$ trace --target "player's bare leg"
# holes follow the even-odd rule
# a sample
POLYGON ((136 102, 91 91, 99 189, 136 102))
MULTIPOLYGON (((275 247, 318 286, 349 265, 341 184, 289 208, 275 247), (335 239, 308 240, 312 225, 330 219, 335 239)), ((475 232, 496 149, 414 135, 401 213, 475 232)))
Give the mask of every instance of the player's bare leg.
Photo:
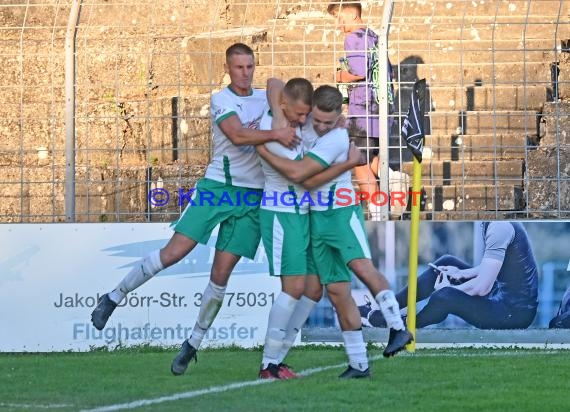
POLYGON ((355 302, 352 296, 349 282, 339 282, 326 285, 327 289, 328 295, 336 311, 341 329, 346 351, 349 361, 349 366, 338 378, 346 379, 370 377, 370 372, 367 355, 366 346, 363 337, 361 319, 355 302))
POLYGON ((379 306, 382 313, 390 330, 390 334, 388 343, 384 351, 384 356, 389 357, 394 355, 403 349, 409 343, 413 340, 413 336, 406 328, 400 315, 400 310, 399 305, 392 290, 389 289, 389 285, 386 279, 373 265, 371 259, 354 259, 347 265, 355 274, 370 290, 379 306))
POLYGON ((259 377, 265 379, 288 379, 298 377, 289 366, 283 363, 281 356, 285 343, 289 324, 305 288, 305 283, 306 275, 301 275, 295 276, 291 275, 285 276, 281 276, 282 291, 277 297, 270 311, 268 318, 268 324, 264 346, 261 368, 260 367, 259 377))
POLYGON ((276 363, 281 366, 281 369, 286 368, 290 370, 288 366, 283 363, 290 349, 293 345, 298 334, 308 318, 313 309, 322 297, 323 288, 317 275, 307 275, 305 281, 305 289, 298 301, 291 316, 285 332, 279 356, 276 363))
POLYGON ((197 360, 197 351, 205 335, 215 319, 222 305, 228 281, 231 273, 241 257, 225 251, 216 250, 210 277, 210 281, 203 293, 198 318, 193 329, 192 334, 188 339, 183 342, 180 351, 171 364, 171 372, 175 375, 181 375, 185 373, 189 363, 192 359, 197 360))
POLYGON ((361 166, 356 166, 354 169, 354 178, 359 187, 360 192, 368 193, 368 211, 370 216, 370 220, 375 221, 379 221, 380 219, 379 206, 375 204, 371 201, 373 194, 379 191, 378 184, 377 185, 376 177, 370 164, 366 164, 361 166))
POLYGON ((192 251, 197 244, 197 242, 179 233, 175 233, 163 249, 153 251, 140 261, 136 263, 129 273, 124 277, 114 290, 105 294, 100 298, 96 307, 91 314, 91 319, 95 328, 102 330, 105 326, 109 318, 119 303, 126 297, 128 293, 133 291, 149 280, 162 270, 176 263, 192 251))

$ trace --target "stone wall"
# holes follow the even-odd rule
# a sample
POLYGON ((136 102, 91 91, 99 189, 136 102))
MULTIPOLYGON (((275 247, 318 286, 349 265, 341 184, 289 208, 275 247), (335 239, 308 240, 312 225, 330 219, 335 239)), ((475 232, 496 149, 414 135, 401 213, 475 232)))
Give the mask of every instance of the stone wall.
MULTIPOLYGON (((76 149, 78 221, 150 220, 176 213, 176 209, 145 210, 148 170, 160 171, 160 178, 179 184, 181 173, 190 173, 188 182, 200 176, 210 159, 209 96, 227 81, 223 68, 226 46, 239 40, 251 45, 257 53, 256 85, 261 87, 268 76, 306 76, 317 84, 333 82, 336 60, 342 47, 342 36, 333 29, 333 19, 323 14, 327 1, 281 3, 274 0, 216 0, 123 2, 105 0, 83 1, 76 45, 76 149)), ((464 194, 470 195, 473 211, 482 215, 496 207, 525 212, 532 217, 551 216, 554 209, 570 210, 565 197, 567 149, 570 71, 566 55, 551 48, 551 37, 557 45, 570 27, 562 18, 560 27, 553 24, 556 2, 520 2, 514 9, 504 0, 497 2, 400 2, 394 16, 390 52, 402 82, 426 76, 430 85, 432 134, 425 143, 436 154, 425 178, 426 190, 450 198, 464 209, 455 208, 450 214, 469 219, 464 194), (549 103, 556 94, 548 81, 551 62, 559 61, 558 95, 562 101, 549 103), (438 188, 439 170, 453 172, 444 184, 454 179, 462 186, 438 188), (540 133, 535 133, 537 114, 541 116, 540 133), (432 142, 454 142, 460 139, 465 143, 436 145, 432 142), (513 23, 517 18, 533 22, 527 25, 513 23), (526 143, 529 138, 537 147, 529 148, 526 143), (524 193, 520 196, 524 170, 524 193), (498 24, 486 24, 494 18, 498 24)), ((65 139, 64 41, 70 5, 54 0, 31 2, 8 0, 0 8, 0 26, 2 30, 0 130, 0 191, 5 197, 0 207, 0 221, 56 221, 64 219, 65 139)), ((384 2, 367 2, 366 17, 377 29, 384 2)), ((407 107, 405 84, 401 84, 398 96, 403 112, 407 107)), ((560 15, 568 15, 568 6, 564 5, 560 15)), ((390 144, 400 144, 397 134, 390 144)))
MULTIPOLYGON (((169 0, 145 3, 83 2, 76 38, 76 210, 78 221, 100 221, 151 220, 160 212, 146 213, 144 196, 148 169, 160 175, 170 190, 180 186, 185 175, 186 185, 202 175, 210 154, 209 98, 212 91, 220 88, 224 79, 224 51, 230 43, 242 41, 255 46, 266 38, 265 22, 279 14, 288 13, 286 9, 276 10, 271 1, 264 1, 264 7, 255 7, 255 1, 245 2, 195 0, 188 2, 169 0)), ((64 221, 65 139, 65 104, 64 53, 66 28, 70 7, 54 0, 46 0, 37 5, 0 7, 0 26, 3 30, 0 75, 3 101, 0 107, 0 189, 4 197, 0 207, 0 221, 64 221)), ((180 210, 168 207, 160 210, 161 215, 175 214, 180 210)))
POLYGON ((550 101, 545 103, 542 111, 539 146, 534 150, 528 153, 526 177, 526 192, 528 199, 528 210, 531 217, 542 218, 570 218, 570 55, 567 51, 559 55, 557 67, 557 84, 552 87, 550 101))
POLYGON ((566 144, 562 144, 558 147, 541 147, 529 153, 528 158, 527 180, 528 208, 531 217, 538 218, 570 218, 570 145, 566 144))

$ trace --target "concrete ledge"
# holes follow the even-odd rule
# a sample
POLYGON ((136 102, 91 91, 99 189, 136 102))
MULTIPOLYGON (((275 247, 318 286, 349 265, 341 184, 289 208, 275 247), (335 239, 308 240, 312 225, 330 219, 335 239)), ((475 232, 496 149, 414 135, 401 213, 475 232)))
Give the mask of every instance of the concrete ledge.
MULTIPOLYGON (((510 344, 514 345, 521 344, 535 344, 542 345, 559 344, 570 345, 570 329, 535 329, 513 330, 490 330, 468 329, 418 329, 416 342, 420 344, 471 344, 475 345, 510 344)), ((303 328, 301 339, 304 343, 318 342, 342 342, 341 330, 334 328, 303 328)), ((365 340, 369 341, 388 342, 388 329, 382 328, 363 328, 365 340)))

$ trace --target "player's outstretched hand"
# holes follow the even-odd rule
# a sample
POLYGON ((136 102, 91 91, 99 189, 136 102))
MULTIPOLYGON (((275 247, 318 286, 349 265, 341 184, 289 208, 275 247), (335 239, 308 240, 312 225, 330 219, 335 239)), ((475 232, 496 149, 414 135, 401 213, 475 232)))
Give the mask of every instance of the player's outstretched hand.
POLYGON ((280 128, 275 130, 274 131, 275 140, 284 146, 288 148, 292 149, 298 146, 301 142, 301 140, 296 134, 295 128, 289 127, 284 128, 280 128))

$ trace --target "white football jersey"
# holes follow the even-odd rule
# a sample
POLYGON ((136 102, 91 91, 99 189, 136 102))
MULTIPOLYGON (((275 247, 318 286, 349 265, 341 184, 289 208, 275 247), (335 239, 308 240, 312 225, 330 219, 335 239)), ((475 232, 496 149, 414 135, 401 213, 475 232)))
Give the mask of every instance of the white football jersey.
MULTIPOLYGON (((309 213, 309 202, 299 204, 299 200, 306 191, 302 186, 292 182, 282 175, 271 166, 265 160, 261 159, 263 173, 265 177, 264 196, 261 201, 260 207, 264 209, 282 212, 299 213, 309 213)), ((302 144, 293 149, 287 148, 277 142, 269 142, 264 145, 273 155, 292 160, 302 159, 304 146, 302 144)), ((268 106, 261 121, 260 130, 271 130, 272 115, 268 106)), ((297 128, 297 135, 301 136, 300 128, 297 128)))
MULTIPOLYGON (((303 140, 314 141, 314 145, 306 155, 318 162, 326 168, 332 165, 344 162, 348 159, 349 139, 347 130, 343 128, 335 128, 319 138, 310 122, 303 129, 303 140)), ((347 207, 355 204, 355 193, 353 188, 351 171, 348 170, 325 184, 311 191, 311 197, 313 201, 311 205, 311 211, 324 211, 332 208, 347 207)))
POLYGON ((222 121, 233 115, 237 115, 244 128, 259 129, 260 122, 267 103, 265 90, 252 89, 252 93, 247 96, 240 96, 235 93, 228 86, 211 97, 211 116, 213 120, 213 155, 204 177, 230 185, 258 189, 263 188, 264 179, 259 158, 254 147, 250 145, 242 146, 235 146, 223 133, 219 126, 222 121))

